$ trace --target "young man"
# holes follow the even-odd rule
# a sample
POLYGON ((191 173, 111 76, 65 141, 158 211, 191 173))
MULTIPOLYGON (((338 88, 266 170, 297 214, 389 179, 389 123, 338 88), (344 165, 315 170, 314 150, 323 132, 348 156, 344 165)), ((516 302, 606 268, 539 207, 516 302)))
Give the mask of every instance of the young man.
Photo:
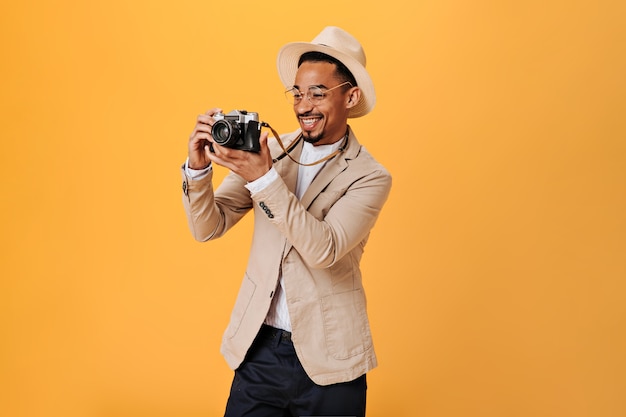
POLYGON ((391 175, 360 145, 347 120, 368 114, 376 103, 373 82, 365 68, 365 55, 359 41, 338 27, 327 27, 310 43, 290 43, 280 50, 277 62, 279 74, 300 126, 297 131, 281 138, 287 153, 263 132, 260 137, 260 152, 251 152, 218 145, 210 134, 218 108, 199 116, 188 143, 188 159, 183 169, 183 202, 193 236, 200 241, 215 239, 223 235, 249 211, 253 210, 255 216, 253 240, 248 265, 220 350, 235 373, 225 416, 365 416, 366 373, 377 365, 370 332, 360 266, 360 261, 366 242, 391 188, 391 175), (214 192, 212 181, 212 167, 215 163, 232 171, 214 192))

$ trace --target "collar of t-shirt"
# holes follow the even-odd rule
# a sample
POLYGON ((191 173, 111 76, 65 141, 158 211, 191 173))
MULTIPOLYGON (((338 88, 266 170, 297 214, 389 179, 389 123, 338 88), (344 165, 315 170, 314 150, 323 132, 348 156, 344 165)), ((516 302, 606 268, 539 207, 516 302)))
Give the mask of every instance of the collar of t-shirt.
MULTIPOLYGON (((300 164, 309 164, 320 160, 331 154, 341 146, 343 141, 340 140, 332 144, 315 146, 308 142, 304 142, 303 149, 300 158, 300 164)), ((299 165, 298 172, 298 176, 295 194, 300 200, 309 186, 325 164, 325 162, 310 166, 299 165)))

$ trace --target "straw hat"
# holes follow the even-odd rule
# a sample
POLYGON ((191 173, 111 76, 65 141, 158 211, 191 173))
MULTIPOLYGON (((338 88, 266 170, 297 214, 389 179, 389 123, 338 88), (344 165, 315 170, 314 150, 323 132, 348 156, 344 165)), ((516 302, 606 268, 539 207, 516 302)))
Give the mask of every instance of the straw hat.
POLYGON ((310 42, 296 42, 287 44, 278 52, 277 65, 280 78, 285 88, 291 88, 294 83, 300 57, 303 53, 315 51, 327 54, 341 61, 353 74, 362 92, 360 101, 350 111, 348 117, 354 118, 362 116, 370 112, 375 105, 376 97, 373 83, 366 69, 366 56, 360 43, 351 35, 338 27, 328 26, 310 42))

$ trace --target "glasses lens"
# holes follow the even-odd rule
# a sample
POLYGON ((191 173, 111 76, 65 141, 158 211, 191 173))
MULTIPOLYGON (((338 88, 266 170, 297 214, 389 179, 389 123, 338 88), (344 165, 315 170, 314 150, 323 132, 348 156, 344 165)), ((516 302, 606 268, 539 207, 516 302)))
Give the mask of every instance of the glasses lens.
POLYGON ((310 87, 308 91, 308 96, 310 101, 314 104, 318 104, 324 99, 325 95, 324 91, 321 88, 317 87, 310 87))

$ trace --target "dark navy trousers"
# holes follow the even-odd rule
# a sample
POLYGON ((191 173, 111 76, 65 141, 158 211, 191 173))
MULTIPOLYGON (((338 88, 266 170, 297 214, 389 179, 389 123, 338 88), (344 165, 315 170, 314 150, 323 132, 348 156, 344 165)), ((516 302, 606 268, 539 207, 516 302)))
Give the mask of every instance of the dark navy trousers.
POLYGON ((311 417, 316 416, 351 417, 365 417, 366 395, 366 375, 362 376, 353 381, 325 386, 316 385, 306 374, 297 357, 290 337, 290 333, 264 325, 255 340, 241 366, 236 370, 225 412, 225 417, 311 417))

